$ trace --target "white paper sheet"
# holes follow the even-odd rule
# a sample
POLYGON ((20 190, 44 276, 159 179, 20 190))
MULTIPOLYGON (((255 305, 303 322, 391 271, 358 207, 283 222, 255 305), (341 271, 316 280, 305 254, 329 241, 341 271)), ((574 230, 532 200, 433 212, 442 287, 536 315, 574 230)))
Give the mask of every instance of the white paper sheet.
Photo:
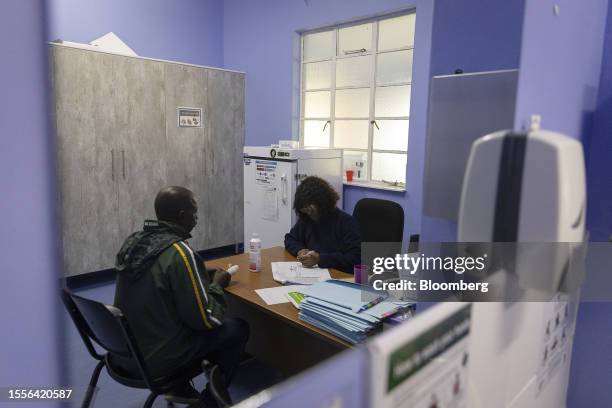
POLYGON ((267 305, 271 305, 285 303, 289 303, 289 300, 287 296, 288 292, 299 291, 304 287, 301 285, 288 285, 286 286, 281 286, 269 288, 255 290, 256 293, 265 301, 267 305))
POLYGON ((302 266, 300 262, 272 262, 271 267, 274 280, 284 284, 288 282, 292 283, 296 283, 309 285, 323 280, 331 279, 328 269, 316 268, 307 268, 302 266))
POLYGON ((264 194, 263 213, 262 215, 264 219, 270 220, 274 221, 278 219, 278 203, 277 192, 276 188, 272 187, 267 187, 264 194))

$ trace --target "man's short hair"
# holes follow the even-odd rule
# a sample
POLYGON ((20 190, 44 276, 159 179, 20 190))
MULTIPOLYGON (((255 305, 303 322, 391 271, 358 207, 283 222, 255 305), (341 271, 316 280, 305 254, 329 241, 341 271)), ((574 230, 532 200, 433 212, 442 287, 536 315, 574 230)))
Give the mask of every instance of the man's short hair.
POLYGON ((169 186, 161 189, 156 196, 154 206, 157 219, 161 221, 175 221, 180 210, 185 210, 191 208, 194 194, 191 190, 178 186, 169 186))

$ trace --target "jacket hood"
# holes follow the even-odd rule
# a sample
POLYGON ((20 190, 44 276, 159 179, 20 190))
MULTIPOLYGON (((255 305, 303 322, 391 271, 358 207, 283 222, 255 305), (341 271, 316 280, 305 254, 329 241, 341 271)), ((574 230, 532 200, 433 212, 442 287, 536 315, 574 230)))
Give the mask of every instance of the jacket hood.
POLYGON ((128 274, 131 281, 137 280, 141 276, 165 249, 177 242, 190 238, 191 236, 185 229, 174 223, 155 220, 146 220, 142 231, 135 232, 126 239, 116 257, 116 268, 119 273, 128 274))

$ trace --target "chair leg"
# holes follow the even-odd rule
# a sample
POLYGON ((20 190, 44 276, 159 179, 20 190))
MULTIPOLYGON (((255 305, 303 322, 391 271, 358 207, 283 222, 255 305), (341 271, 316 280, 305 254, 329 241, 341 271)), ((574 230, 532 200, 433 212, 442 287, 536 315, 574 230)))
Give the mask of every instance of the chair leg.
POLYGON ((105 361, 101 359, 96 366, 92 374, 89 385, 87 389, 85 397, 82 404, 82 408, 89 408, 93 397, 98 380, 102 369, 105 365, 105 361))
POLYGON ((143 408, 151 408, 155 400, 158 396, 160 394, 157 394, 153 392, 151 392, 144 405, 143 404, 143 408))

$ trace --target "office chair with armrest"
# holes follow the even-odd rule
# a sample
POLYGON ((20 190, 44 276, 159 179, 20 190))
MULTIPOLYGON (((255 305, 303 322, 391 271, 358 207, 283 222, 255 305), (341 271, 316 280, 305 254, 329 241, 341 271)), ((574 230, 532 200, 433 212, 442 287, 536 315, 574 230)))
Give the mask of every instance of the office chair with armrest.
POLYGON ((232 402, 230 397, 226 390, 224 381, 220 370, 218 366, 213 366, 210 370, 206 370, 206 373, 211 393, 218 406, 221 408, 227 408, 231 406, 232 402))
MULTIPOLYGON (((118 308, 75 295, 62 288, 62 299, 87 349, 92 357, 99 361, 92 374, 82 407, 86 408, 90 406, 99 377, 102 368, 106 367, 110 377, 123 385, 134 388, 149 389, 151 392, 143 407, 150 408, 157 397, 170 392, 177 386, 186 382, 203 372, 203 363, 199 362, 183 367, 168 376, 153 378, 150 374, 143 356, 139 348, 136 340, 124 315, 118 308), (133 359, 141 375, 136 377, 113 364, 113 356, 119 356, 133 359), (93 345, 92 340, 105 350, 106 354, 99 354, 93 345)), ((223 390, 216 390, 217 395, 222 395, 223 390)), ((216 371, 213 366, 211 372, 216 371)), ((169 400, 168 405, 172 405, 169 400)))

